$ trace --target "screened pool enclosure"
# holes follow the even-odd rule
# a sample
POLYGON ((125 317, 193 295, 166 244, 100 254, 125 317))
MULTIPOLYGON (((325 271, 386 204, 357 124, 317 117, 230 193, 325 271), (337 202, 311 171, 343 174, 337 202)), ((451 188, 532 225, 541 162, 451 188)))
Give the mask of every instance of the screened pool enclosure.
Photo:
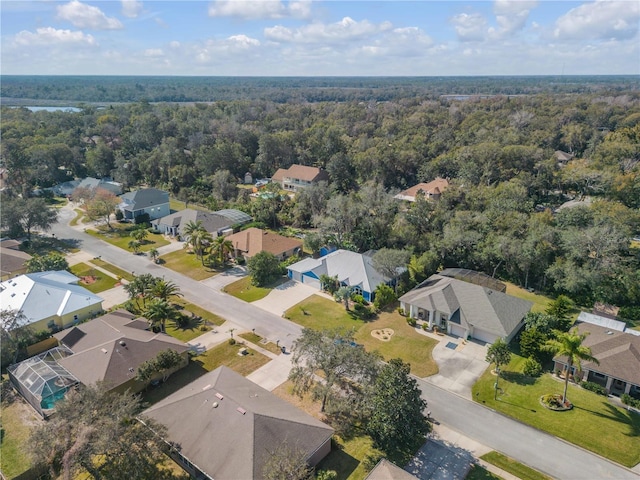
POLYGON ((56 347, 19 363, 9 367, 8 372, 10 379, 15 387, 26 400, 45 418, 52 412, 56 402, 62 399, 69 388, 79 383, 77 379, 58 363, 59 359, 69 356, 73 352, 63 347, 56 347))

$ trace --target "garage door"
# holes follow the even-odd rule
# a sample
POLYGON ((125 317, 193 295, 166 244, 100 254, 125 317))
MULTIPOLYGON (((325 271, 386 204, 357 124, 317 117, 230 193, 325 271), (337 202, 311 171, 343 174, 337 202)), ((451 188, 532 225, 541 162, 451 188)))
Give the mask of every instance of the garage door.
POLYGON ((488 343, 492 343, 498 338, 497 335, 484 331, 480 329, 474 329, 473 337, 478 340, 483 341, 488 343))
POLYGON ((450 323, 451 330, 451 334, 458 337, 465 338, 466 336, 466 331, 463 327, 450 323))
POLYGON ((303 276, 302 279, 303 279, 303 283, 312 287, 319 289, 321 289, 321 284, 319 280, 308 276, 303 276))

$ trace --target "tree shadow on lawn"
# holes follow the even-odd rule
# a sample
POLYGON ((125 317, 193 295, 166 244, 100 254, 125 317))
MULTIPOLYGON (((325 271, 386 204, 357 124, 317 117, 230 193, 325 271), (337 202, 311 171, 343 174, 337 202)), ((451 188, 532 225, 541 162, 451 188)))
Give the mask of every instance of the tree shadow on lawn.
POLYGON ((361 462, 343 450, 343 446, 336 443, 332 438, 332 448, 330 454, 321 461, 316 470, 334 470, 339 473, 337 478, 346 479, 354 472, 361 462))
POLYGON ((501 371, 500 377, 508 382, 523 386, 527 386, 534 385, 536 382, 537 378, 525 375, 519 372, 505 371, 501 371))
POLYGON ((142 394, 142 400, 146 407, 154 404, 172 394, 208 372, 203 366, 203 363, 199 360, 191 359, 187 366, 171 375, 165 382, 161 383, 157 386, 150 386, 142 394))
POLYGON ((624 435, 632 437, 636 437, 640 436, 640 415, 634 413, 630 411, 626 411, 607 402, 603 401, 604 410, 608 410, 608 413, 604 413, 600 411, 595 411, 581 407, 578 405, 574 404, 574 409, 588 412, 596 416, 618 422, 629 426, 630 431, 624 435))

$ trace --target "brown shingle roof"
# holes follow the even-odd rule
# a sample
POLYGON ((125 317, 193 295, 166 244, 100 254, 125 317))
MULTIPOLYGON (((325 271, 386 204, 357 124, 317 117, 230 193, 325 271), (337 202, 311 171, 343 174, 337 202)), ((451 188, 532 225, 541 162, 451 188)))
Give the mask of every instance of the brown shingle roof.
MULTIPOLYGON (((576 323, 579 333, 589 332, 582 345, 590 348, 593 356, 599 360, 599 365, 592 362, 582 362, 582 369, 597 372, 640 386, 640 336, 633 335, 592 324, 591 323, 576 323)), ((566 361, 566 357, 560 357, 556 360, 566 361)))
POLYGON ((6 275, 10 275, 16 272, 24 271, 25 266, 24 265, 26 261, 32 258, 32 256, 25 252, 11 248, 1 248, 5 246, 3 244, 0 248, 0 263, 1 273, 3 277, 6 275))
POLYGON ((294 164, 285 172, 284 177, 289 178, 297 179, 310 182, 317 181, 329 178, 325 171, 317 167, 313 167, 296 164, 294 164))
POLYGON ((282 182, 287 172, 287 169, 279 168, 274 174, 271 178, 272 181, 277 182, 282 182))
POLYGON ((239 479, 262 478, 262 470, 271 450, 284 442, 303 450, 310 456, 331 438, 334 429, 325 424, 226 367, 220 367, 194 381, 146 410, 143 414, 167 426, 168 440, 181 445, 180 453, 212 478, 221 479, 239 479))
POLYGON ((438 195, 448 188, 449 182, 445 179, 439 177, 427 183, 420 183, 401 192, 396 197, 411 197, 415 198, 419 191, 423 191, 427 195, 438 195))
POLYGON ((227 237, 232 243, 235 249, 241 251, 248 257, 252 257, 263 250, 278 256, 290 250, 297 248, 301 248, 303 243, 302 241, 260 229, 253 227, 227 237))

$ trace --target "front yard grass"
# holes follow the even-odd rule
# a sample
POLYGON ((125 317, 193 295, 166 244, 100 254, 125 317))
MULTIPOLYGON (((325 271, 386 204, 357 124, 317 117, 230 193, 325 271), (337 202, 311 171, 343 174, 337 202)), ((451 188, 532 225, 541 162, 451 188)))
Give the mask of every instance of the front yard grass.
POLYGON ((170 376, 166 382, 155 388, 152 387, 142 394, 143 401, 149 404, 153 404, 173 393, 203 375, 223 365, 227 366, 241 375, 246 376, 267 363, 271 359, 248 347, 236 344, 231 345, 226 341, 200 355, 193 357, 188 366, 170 376), (241 347, 247 348, 248 354, 240 356, 238 352, 241 347))
POLYGON ((181 306, 186 310, 201 318, 204 322, 218 326, 222 325, 225 321, 225 319, 199 306, 194 304, 187 301, 182 298, 176 298, 172 300, 172 302, 181 306))
POLYGON ((504 480, 503 478, 489 471, 483 467, 477 464, 474 464, 465 478, 465 480, 504 480))
POLYGON ((185 249, 180 249, 161 256, 160 259, 161 263, 166 267, 183 274, 197 281, 203 280, 211 277, 219 273, 219 271, 202 265, 202 261, 194 253, 189 252, 185 249))
POLYGON ((522 480, 551 480, 551 478, 534 469, 500 453, 495 451, 491 451, 486 454, 479 457, 486 462, 496 466, 501 469, 517 477, 522 480))
POLYGON ((94 258, 89 262, 104 269, 125 280, 130 281, 134 280, 134 275, 130 273, 99 258, 94 258))
POLYGON ((263 341, 263 337, 254 333, 250 332, 245 332, 247 333, 242 333, 238 335, 240 337, 248 341, 257 345, 266 350, 278 355, 282 353, 282 350, 277 345, 270 341, 266 343, 260 343, 263 341))
MULTIPOLYGON (((129 235, 130 231, 136 227, 130 224, 124 224, 112 222, 113 231, 105 226, 100 226, 97 230, 91 229, 86 229, 86 233, 109 243, 124 250, 131 252, 128 245, 132 239, 129 235)), ((170 244, 161 234, 150 232, 147 237, 140 246, 140 251, 144 252, 170 244)))
POLYGON ((81 278, 79 285, 94 293, 98 293, 114 288, 117 281, 112 277, 96 269, 85 263, 79 263, 70 267, 71 273, 81 278), (82 277, 95 277, 95 282, 91 283, 86 283, 82 279, 82 277))
POLYGON ((185 343, 205 333, 209 330, 203 322, 194 318, 190 318, 188 323, 183 326, 179 326, 170 320, 165 326, 165 333, 185 343), (200 329, 204 326, 205 330, 200 329))
POLYGON ((249 303, 259 300, 265 297, 277 286, 288 280, 286 277, 283 277, 268 287, 259 287, 252 285, 250 276, 246 276, 224 287, 223 290, 226 293, 249 303))
POLYGON ((285 312, 285 317, 305 327, 317 329, 334 329, 353 330, 356 342, 363 344, 368 351, 377 350, 387 361, 393 358, 400 358, 404 361, 411 364, 411 373, 420 377, 430 376, 438 372, 438 366, 432 358, 431 353, 438 341, 419 333, 412 327, 407 324, 406 319, 394 310, 381 311, 376 319, 369 321, 364 321, 354 318, 347 312, 342 304, 317 295, 313 295, 285 312), (378 340, 371 335, 372 330, 392 328, 395 332, 388 341, 378 340))
POLYGON ((494 400, 494 384, 496 379, 489 368, 472 388, 473 398, 489 407, 520 421, 582 447, 628 467, 632 467, 640 462, 640 416, 610 403, 607 398, 583 389, 573 384, 569 385, 568 398, 575 405, 571 411, 557 412, 546 409, 539 402, 540 396, 550 393, 562 393, 563 383, 549 374, 536 378, 527 377, 522 374, 523 357, 514 354, 508 367, 504 368, 499 383, 501 391, 498 396, 498 400, 494 400))

